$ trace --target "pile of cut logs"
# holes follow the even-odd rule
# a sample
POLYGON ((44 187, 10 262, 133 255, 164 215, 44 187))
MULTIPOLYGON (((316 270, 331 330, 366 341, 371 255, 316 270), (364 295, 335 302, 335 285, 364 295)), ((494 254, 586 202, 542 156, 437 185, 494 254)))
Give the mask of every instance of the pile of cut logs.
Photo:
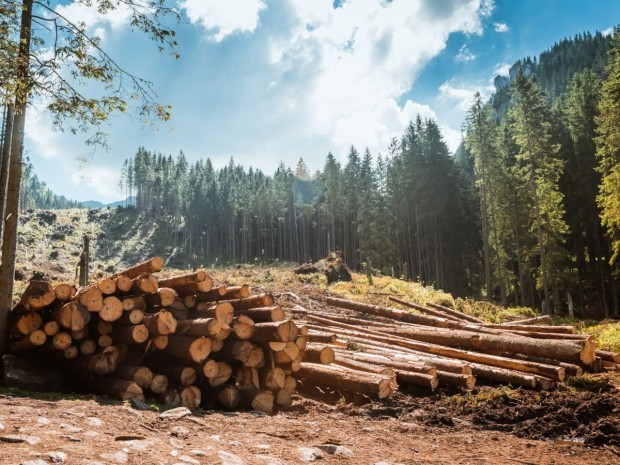
POLYGON ((32 281, 13 310, 11 332, 13 339, 9 349, 12 353, 43 360, 59 361, 57 367, 66 369, 88 389, 125 400, 152 398, 166 404, 196 408, 201 405, 212 408, 218 404, 229 409, 243 406, 271 413, 275 406, 290 406, 297 382, 290 374, 299 369, 306 343, 306 329, 285 318, 283 310, 275 305, 272 294, 251 295, 249 286, 214 286, 211 278, 203 270, 170 278, 159 278, 154 274, 163 268, 163 259, 157 257, 78 290, 70 284, 53 285, 43 281, 32 281))
POLYGON ((394 301, 417 312, 324 296, 320 305, 309 299, 308 309, 297 304, 289 309, 295 320, 285 319, 284 309, 276 304, 271 294, 251 294, 249 286, 216 286, 204 270, 165 279, 154 275, 163 268, 163 259, 156 257, 78 290, 72 285, 32 281, 12 312, 11 353, 46 361, 52 360, 88 389, 125 400, 151 398, 175 406, 236 409, 246 407, 270 413, 276 408, 290 406, 298 383, 355 392, 384 399, 402 385, 414 385, 433 390, 440 385, 473 388, 477 380, 536 389, 552 389, 557 383, 585 372, 619 369, 620 354, 597 350, 591 336, 578 334, 574 326, 549 326, 549 316, 501 324, 489 324, 459 311, 431 303, 423 306, 390 297, 394 301))
POLYGON ((325 297, 321 306, 313 310, 296 305, 292 310, 308 322, 303 324, 309 328, 306 358, 318 362, 318 354, 335 364, 320 370, 314 364, 310 372, 306 363, 302 364, 301 376, 325 384, 327 374, 332 375, 331 386, 343 388, 354 378, 360 391, 381 398, 393 391, 397 383, 414 385, 433 389, 440 385, 457 386, 472 388, 478 378, 488 382, 545 390, 551 389, 570 377, 582 375, 585 370, 595 372, 620 369, 620 354, 597 350, 591 336, 577 333, 575 326, 544 325, 552 320, 547 316, 527 319, 504 324, 490 324, 456 310, 432 303, 422 306, 393 297, 389 299, 418 312, 329 297, 325 297), (331 349, 332 356, 324 355, 327 349, 331 349), (326 312, 325 304, 335 309, 326 312), (318 343, 328 344, 321 348, 318 343))

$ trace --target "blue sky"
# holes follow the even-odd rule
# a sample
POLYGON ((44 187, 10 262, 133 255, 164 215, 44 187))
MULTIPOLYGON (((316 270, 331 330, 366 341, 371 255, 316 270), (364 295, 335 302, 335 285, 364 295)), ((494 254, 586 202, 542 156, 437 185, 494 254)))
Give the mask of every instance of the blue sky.
POLYGON ((620 0, 355 0, 173 0, 184 16, 177 28, 181 57, 178 61, 157 53, 152 43, 127 30, 127 13, 121 10, 103 18, 91 8, 65 1, 56 2, 64 15, 86 21, 90 31, 102 36, 104 48, 130 71, 152 81, 160 101, 173 106, 173 123, 145 129, 130 116, 114 116, 108 129, 110 151, 97 150, 89 165, 79 165, 75 157, 88 152, 82 135, 53 132, 43 102, 36 102, 28 111, 26 150, 38 176, 55 192, 77 200, 115 201, 122 197, 118 182, 122 162, 141 146, 176 156, 182 149, 190 162, 209 157, 218 168, 232 157, 246 167, 255 166, 271 174, 281 161, 293 167, 301 156, 312 170, 320 169, 329 150, 342 161, 351 143, 361 150, 368 146, 373 154, 386 151, 390 139, 401 134, 407 122, 418 114, 436 119, 452 149, 458 144, 463 116, 475 90, 491 94, 493 77, 521 57, 537 55, 560 39, 584 31, 609 30, 620 21, 620 0))

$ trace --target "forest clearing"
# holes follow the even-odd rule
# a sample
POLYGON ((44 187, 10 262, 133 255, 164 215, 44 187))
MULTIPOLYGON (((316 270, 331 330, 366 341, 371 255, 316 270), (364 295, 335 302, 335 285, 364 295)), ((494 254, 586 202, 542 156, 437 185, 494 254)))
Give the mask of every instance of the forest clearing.
MULTIPOLYGON (((435 345, 424 340, 452 333, 487 332, 493 344, 503 339, 494 332, 510 330, 509 321, 536 319, 532 330, 562 331, 551 336, 563 346, 582 342, 589 328, 557 320, 558 326, 543 326, 549 317, 537 318, 527 309, 509 311, 480 302, 460 300, 432 288, 377 275, 370 286, 367 276, 353 273, 353 281, 328 284, 322 270, 297 275, 295 266, 246 266, 208 270, 208 276, 165 268, 151 276, 181 292, 193 280, 210 281, 204 299, 205 313, 216 313, 209 299, 243 302, 258 297, 255 306, 276 305, 292 324, 307 331, 304 341, 292 327, 271 336, 275 348, 293 333, 312 361, 320 363, 321 348, 332 348, 331 373, 309 374, 302 357, 300 367, 291 367, 291 359, 278 365, 298 381, 290 396, 283 395, 284 405, 278 406, 279 373, 267 380, 262 370, 254 390, 268 382, 274 393, 238 411, 228 412, 216 399, 218 390, 247 383, 231 370, 211 378, 200 375, 212 389, 206 389, 196 376, 166 370, 171 384, 201 385, 202 403, 182 385, 176 391, 184 394, 170 403, 192 406, 191 416, 165 421, 158 416, 168 409, 149 389, 140 394, 121 382, 123 392, 107 391, 112 397, 93 396, 101 387, 91 386, 77 394, 36 393, 4 388, 0 420, 7 443, 2 446, 2 459, 17 462, 58 450, 81 462, 91 456, 88 444, 109 444, 92 463, 157 463, 191 463, 220 460, 224 463, 298 463, 315 460, 331 463, 435 463, 439 455, 448 463, 616 463, 620 451, 619 374, 611 362, 592 367, 594 347, 582 347, 578 354, 558 353, 558 357, 569 357, 553 366, 514 358, 512 362, 531 373, 482 365, 497 358, 498 348, 469 353, 483 359, 481 363, 438 356, 433 366, 432 355, 398 346, 401 339, 424 350, 435 345), (398 325, 390 326, 390 318, 370 315, 366 310, 386 314, 386 307, 402 307, 390 297, 420 307, 398 314, 398 325), (338 370, 357 374, 364 388, 334 385, 328 377, 338 370), (144 400, 156 411, 141 411, 111 397, 144 400), (485 378, 492 373, 511 377, 509 383, 485 378), (373 341, 373 333, 389 335, 389 349, 380 336, 373 341), (370 382, 381 378, 389 382, 381 389, 370 382), (417 339, 408 339, 407 328, 417 330, 417 339), (391 362, 399 369, 379 365, 391 362), (32 410, 25 423, 19 419, 32 410)), ((73 283, 76 277, 65 260, 51 261, 44 241, 37 241, 43 247, 28 247, 26 238, 19 254, 28 258, 30 271, 46 270, 37 277, 51 279, 57 289, 62 281, 73 283)), ((34 214, 25 225, 48 235, 67 226, 62 222, 74 215, 85 221, 87 212, 55 212, 58 216, 51 225, 40 221, 42 214, 34 214)), ((617 350, 618 322, 591 327, 602 338, 595 349, 617 350)), ((130 321, 131 310, 111 306, 89 313, 101 325, 102 318, 130 321)), ((67 238, 62 257, 74 257, 81 245, 78 234, 67 238)), ((131 339, 114 324, 110 340, 145 348, 131 339)), ((201 320, 188 320, 178 300, 171 310, 179 324, 201 320)), ((156 309, 166 295, 161 290, 148 299, 156 309)), ((94 251, 92 268, 102 270, 96 256, 105 247, 104 240, 94 251)), ((106 273, 100 270, 93 280, 103 290, 106 273)), ((245 364, 257 366, 274 355, 265 349, 265 356, 245 364)), ((160 336, 155 323, 145 323, 152 336, 160 336)), ((513 334, 513 340, 523 338, 524 324, 513 334)), ((141 275, 151 265, 145 265, 128 273, 141 275)), ((262 344, 251 335, 243 341, 262 344)), ((222 319, 234 325, 228 311, 222 319)), ((234 359, 229 366, 240 366, 245 363, 234 359)), ((144 316, 158 316, 145 308, 144 316)), ((101 362, 89 369, 101 370, 101 362)), ((193 365, 177 359, 181 366, 193 365)), ((551 341, 527 337, 533 341, 551 341)), ((191 305, 191 298, 181 299, 191 305)))

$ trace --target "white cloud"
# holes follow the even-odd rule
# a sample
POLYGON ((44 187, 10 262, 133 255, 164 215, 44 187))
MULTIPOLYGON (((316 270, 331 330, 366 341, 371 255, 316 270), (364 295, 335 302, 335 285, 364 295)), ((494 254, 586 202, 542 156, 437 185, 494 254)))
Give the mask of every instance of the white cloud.
POLYGON ((180 8, 186 11, 186 13, 191 22, 195 24, 200 24, 210 33, 209 37, 217 42, 221 41, 226 37, 235 33, 252 32, 258 27, 260 12, 268 7, 262 0, 183 0, 178 2, 180 8))
POLYGON ((461 131, 452 129, 449 125, 440 125, 440 129, 444 139, 446 142, 452 153, 455 153, 463 138, 461 131))
POLYGON ((509 28, 507 24, 505 23, 496 23, 498 22, 494 23, 494 27, 495 31, 499 33, 503 33, 509 31, 509 28))
POLYGON ((493 71, 493 75, 490 80, 493 80, 495 76, 500 76, 507 77, 509 76, 509 72, 511 65, 507 63, 500 63, 496 64, 493 71))
POLYGON ((491 85, 486 85, 482 86, 478 85, 474 85, 455 87, 449 82, 444 82, 439 89, 441 99, 455 102, 458 110, 465 112, 469 109, 472 103, 475 92, 479 92, 485 100, 494 91, 494 87, 491 85))
POLYGON ((457 62, 466 62, 471 61, 476 59, 476 55, 475 55, 468 49, 466 45, 462 45, 454 59, 456 63, 457 62))
POLYGON ((429 107, 422 106, 410 100, 399 104, 400 98, 410 90, 416 76, 427 63, 444 49, 449 35, 457 31, 472 34, 482 34, 482 18, 490 14, 494 2, 479 0, 450 0, 439 4, 434 0, 415 1, 401 0, 348 0, 335 10, 329 2, 312 2, 305 0, 287 0, 296 15, 296 25, 287 40, 273 41, 271 51, 271 60, 282 76, 294 69, 306 76, 305 93, 295 96, 298 112, 308 117, 308 129, 313 137, 327 137, 335 150, 342 150, 352 143, 361 147, 367 146, 373 151, 384 150, 391 137, 401 134, 405 124, 419 112, 426 116, 435 116, 429 107))
POLYGON ((610 27, 606 29, 600 32, 604 36, 610 36, 612 35, 614 31, 613 27, 610 27))
POLYGON ((75 24, 82 22, 88 27, 93 27, 106 25, 115 30, 119 30, 128 25, 131 17, 131 9, 123 4, 119 4, 115 9, 111 10, 104 14, 100 13, 97 9, 97 4, 89 5, 81 3, 72 2, 66 5, 57 5, 55 11, 75 24))
POLYGON ((88 164, 85 169, 73 171, 71 177, 72 184, 77 188, 81 186, 86 186, 92 193, 92 198, 103 199, 107 201, 114 201, 121 200, 123 197, 118 184, 120 177, 120 170, 102 165, 88 164))
POLYGON ((63 147, 61 134, 52 129, 52 122, 50 114, 46 110, 46 104, 40 100, 29 106, 26 112, 26 128, 25 137, 29 139, 34 149, 44 158, 48 159, 57 157, 63 154, 63 147))

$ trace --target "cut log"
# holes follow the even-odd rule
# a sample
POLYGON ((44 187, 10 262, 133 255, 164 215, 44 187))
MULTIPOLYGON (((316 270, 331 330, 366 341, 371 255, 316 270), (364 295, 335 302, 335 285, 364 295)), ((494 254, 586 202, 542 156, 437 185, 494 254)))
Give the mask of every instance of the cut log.
POLYGON ((169 339, 167 335, 160 335, 152 337, 152 342, 154 347, 159 350, 163 350, 167 348, 169 341, 169 339))
MULTIPOLYGON (((168 380, 166 376, 162 374, 158 373, 153 373, 153 379, 150 386, 151 391, 156 394, 162 394, 168 391, 168 380)), ((168 404, 172 402, 163 402, 168 404)), ((180 399, 179 402, 180 404, 180 399)))
POLYGON ((337 367, 333 365, 326 365, 306 363, 302 363, 301 368, 294 376, 306 379, 319 385, 323 385, 377 397, 381 399, 390 395, 392 391, 390 378, 384 376, 361 372, 341 367, 337 367))
POLYGON ((123 314, 123 306, 121 301, 117 297, 113 296, 108 296, 104 298, 102 307, 98 313, 100 319, 109 322, 113 322, 119 319, 123 314))
POLYGON ((606 361, 618 364, 620 364, 620 353, 611 352, 611 351, 600 350, 596 350, 595 355, 605 361, 606 361))
POLYGON ((128 311, 124 311, 119 319, 114 322, 114 326, 127 326, 139 324, 144 320, 144 314, 141 310, 133 309, 128 311))
POLYGON ((308 339, 306 336, 302 336, 300 335, 295 339, 295 343, 301 352, 305 352, 308 343, 308 339))
POLYGON ((161 287, 176 288, 185 286, 189 284, 193 284, 199 282, 203 282, 211 279, 204 270, 197 270, 196 272, 179 275, 173 277, 167 278, 160 278, 159 282, 161 287))
POLYGON ((396 378, 398 383, 405 384, 409 384, 418 386, 433 390, 437 388, 439 384, 439 382, 437 374, 428 374, 410 371, 402 370, 396 370, 396 378))
POLYGON ((270 391, 260 391, 254 395, 251 401, 251 408, 258 411, 272 415, 273 412, 275 399, 274 394, 270 391))
POLYGON ((150 389, 153 379, 153 373, 147 366, 130 366, 122 365, 117 367, 115 374, 116 377, 129 381, 132 381, 139 385, 143 389, 150 389))
POLYGON ((218 286, 214 288, 212 287, 206 290, 198 289, 193 293, 196 297, 196 301, 199 302, 213 303, 222 300, 226 300, 222 297, 226 294, 226 286, 218 286))
MULTIPOLYGON (((338 359, 343 358, 347 358, 367 363, 371 363, 392 368, 398 371, 408 371, 432 375, 437 374, 437 368, 432 364, 423 360, 407 359, 394 360, 385 355, 379 355, 372 353, 349 351, 338 348, 334 350, 338 359)), ((471 368, 469 372, 464 374, 471 374, 471 368)))
POLYGON ((243 363, 244 366, 252 368, 260 368, 264 366, 265 362, 265 353, 263 348, 257 345, 253 345, 250 355, 243 363))
POLYGON ((149 335, 149 331, 145 325, 142 324, 138 325, 123 327, 114 328, 112 335, 115 343, 128 344, 140 344, 144 342, 148 339, 149 335))
POLYGON ((101 353, 94 354, 89 356, 80 357, 73 361, 72 364, 73 368, 84 376, 87 377, 94 375, 103 375, 111 373, 115 370, 118 356, 118 351, 111 347, 109 347, 104 349, 101 353))
POLYGON ((46 341, 47 337, 43 330, 36 330, 29 334, 15 341, 10 344, 10 352, 14 354, 29 351, 35 348, 43 345, 46 341))
POLYGON ((275 402, 278 406, 283 408, 287 408, 291 406, 293 401, 291 393, 285 389, 278 389, 275 394, 275 402))
POLYGON ((153 306, 167 307, 173 304, 177 297, 177 293, 174 289, 167 287, 159 287, 155 293, 145 295, 144 297, 148 305, 153 306))
POLYGON ((242 340, 246 340, 251 338, 254 332, 254 321, 250 318, 244 315, 240 315, 237 317, 235 317, 232 323, 232 329, 234 333, 237 338, 242 340))
POLYGON ((148 329, 150 334, 155 336, 160 335, 169 335, 174 334, 177 328, 178 324, 172 313, 165 310, 162 310, 156 313, 145 315, 143 323, 148 329))
POLYGON ((347 358, 338 358, 335 362, 336 366, 344 367, 355 370, 355 371, 371 373, 384 376, 390 379, 390 386, 392 390, 396 390, 398 387, 398 383, 396 377, 396 372, 392 368, 358 361, 347 358))
POLYGON ((442 311, 429 308, 414 303, 408 302, 393 296, 389 296, 389 300, 400 304, 417 310, 422 313, 438 317, 460 322, 468 321, 454 316, 442 311))
POLYGON ((139 400, 143 402, 145 401, 144 395, 142 389, 137 383, 121 379, 104 376, 96 378, 89 384, 96 390, 104 394, 118 399, 123 401, 132 399, 139 400))
POLYGON ((261 370, 259 370, 259 374, 261 382, 261 386, 268 390, 275 391, 284 388, 286 379, 286 374, 282 368, 276 367, 266 367, 261 370))
POLYGON ((113 333, 114 327, 110 322, 99 320, 97 323, 96 328, 98 333, 102 335, 109 334, 113 333))
POLYGON ((283 321, 285 317, 284 310, 280 306, 274 305, 275 306, 253 308, 249 309, 241 309, 235 310, 235 314, 240 315, 244 315, 250 317, 255 323, 266 322, 274 322, 283 321))
POLYGON ((55 349, 60 350, 64 350, 68 348, 72 343, 72 339, 69 333, 62 331, 60 331, 52 337, 52 345, 55 349))
POLYGON ((259 369, 243 367, 236 372, 236 384, 239 390, 246 391, 257 391, 260 387, 260 382, 258 370, 259 369))
POLYGON ((335 358, 336 358, 334 350, 328 346, 324 346, 316 344, 308 344, 305 351, 303 355, 303 360, 310 363, 321 364, 328 365, 334 362, 335 358))
POLYGON ((132 286, 131 290, 137 294, 151 294, 156 292, 159 287, 156 277, 148 273, 144 273, 132 279, 132 286))
POLYGON ((235 313, 233 307, 230 303, 220 303, 211 305, 210 303, 203 302, 199 302, 194 310, 190 312, 190 316, 197 318, 215 318, 222 323, 229 325, 232 323, 235 313))
POLYGON ((503 331, 522 331, 531 333, 535 332, 542 333, 556 333, 562 335, 577 335, 577 330, 575 326, 569 325, 539 326, 531 324, 532 325, 523 325, 514 323, 510 325, 492 324, 485 324, 484 327, 491 328, 503 331))
POLYGON ((211 339, 204 337, 181 336, 175 335, 170 335, 167 349, 167 352, 174 356, 183 360, 191 361, 197 363, 203 363, 209 355, 211 351, 211 339))
POLYGON ((132 285, 132 281, 130 277, 126 275, 122 274, 113 278, 114 284, 115 282, 117 292, 121 294, 128 293, 131 289, 132 285))
POLYGON ((88 326, 85 326, 85 327, 79 330, 75 331, 70 331, 70 334, 73 340, 75 341, 83 339, 88 336, 90 331, 88 326))
POLYGON ((56 294, 54 289, 50 283, 45 281, 31 280, 28 286, 22 295, 20 301, 14 310, 14 313, 19 314, 30 311, 38 311, 50 305, 56 298, 56 294))
POLYGON ((167 389, 166 391, 158 395, 157 396, 158 402, 162 404, 172 408, 181 407, 181 400, 178 392, 174 389, 167 389))
POLYGON ((219 333, 221 326, 220 321, 214 318, 201 318, 197 319, 190 319, 177 322, 177 326, 175 334, 193 336, 205 336, 210 337, 219 333))
POLYGON ((434 303, 428 302, 427 305, 433 308, 444 312, 447 314, 460 319, 474 323, 482 324, 486 323, 482 320, 477 318, 466 314, 457 310, 447 307, 434 303))
POLYGON ((457 330, 441 331, 435 331, 389 328, 383 328, 383 332, 420 341, 448 347, 456 347, 494 355, 505 353, 512 353, 535 356, 542 356, 566 362, 588 365, 594 361, 595 345, 591 340, 557 340, 537 339, 514 335, 507 335, 503 336, 487 334, 477 334, 473 332, 457 330))
POLYGON ((79 354, 79 349, 74 345, 69 345, 68 347, 61 351, 60 352, 62 359, 69 360, 73 360, 77 358, 79 354))
POLYGON ((309 329, 307 336, 309 341, 310 342, 331 343, 335 343, 337 339, 337 335, 333 333, 315 329, 309 329))
POLYGON ((195 307, 197 302, 196 303, 196 299, 195 295, 186 295, 181 298, 183 304, 187 309, 191 309, 195 307))
POLYGON ((216 387, 220 386, 224 384, 231 378, 232 374, 232 367, 228 363, 220 361, 222 362, 217 362, 217 371, 215 375, 208 377, 208 382, 211 387, 216 387))
POLYGON ((200 389, 197 387, 192 385, 190 386, 186 386, 180 389, 179 393, 181 404, 181 406, 186 407, 192 410, 197 409, 200 405, 202 397, 200 389))
POLYGON ((231 410, 236 408, 240 405, 241 401, 241 395, 238 388, 235 386, 229 385, 221 389, 217 395, 217 399, 220 405, 221 405, 226 409, 231 410))
POLYGON ((232 327, 228 325, 221 322, 220 323, 220 330, 214 337, 213 335, 213 339, 218 341, 222 341, 226 339, 231 335, 233 331, 232 327))
POLYGON ((532 325, 547 324, 551 324, 552 320, 548 314, 543 316, 530 318, 501 323, 505 326, 509 326, 514 324, 521 325, 532 325))
POLYGON ((226 341, 222 349, 213 356, 218 360, 237 360, 244 363, 250 358, 254 345, 248 341, 226 341))
POLYGON ((103 295, 111 295, 115 293, 116 291, 116 285, 113 279, 107 278, 103 278, 103 279, 99 281, 96 285, 101 291, 103 295))
MULTIPOLYGON (((554 376, 558 378, 564 379, 565 373, 564 368, 491 355, 463 350, 396 337, 388 337, 372 331, 360 332, 353 329, 344 329, 331 327, 330 331, 347 336, 353 341, 363 343, 372 340, 388 344, 412 349, 418 351, 450 358, 454 358, 471 362, 482 363, 493 366, 512 369, 534 374, 554 376)), ((339 322, 338 324, 344 327, 350 326, 339 322)))
POLYGON ((122 299, 123 311, 125 311, 125 312, 133 310, 136 308, 136 303, 133 297, 126 297, 122 299))
POLYGON ((84 306, 77 302, 69 302, 59 308, 55 309, 50 313, 50 317, 59 324, 60 327, 73 331, 78 331, 86 327, 86 325, 91 321, 91 313, 84 306))
POLYGON ((91 355, 95 353, 97 348, 97 345, 94 340, 90 339, 85 339, 81 341, 79 346, 79 350, 82 355, 91 355))
POLYGON ((44 325, 42 329, 48 337, 54 336, 56 334, 60 331, 60 327, 56 321, 49 321, 44 324, 44 325))
POLYGON ((214 337, 211 338, 212 342, 212 352, 217 352, 221 351, 224 346, 224 340, 221 340, 214 337))
POLYGON ((294 342, 300 331, 292 320, 287 321, 263 323, 256 323, 254 327, 254 332, 251 338, 252 342, 294 342))
POLYGON ((237 300, 230 300, 228 301, 233 307, 235 311, 242 310, 246 310, 252 308, 266 307, 274 305, 274 299, 272 295, 264 293, 265 294, 261 294, 237 300))
POLYGON ((219 362, 211 359, 207 359, 204 363, 199 371, 205 378, 210 378, 216 376, 219 370, 219 362))
POLYGON ((79 303, 83 306, 90 312, 99 312, 103 306, 103 295, 101 291, 98 287, 94 286, 89 286, 79 290, 72 300, 79 303))
POLYGON ((147 273, 155 273, 161 271, 164 265, 164 260, 160 257, 154 257, 150 259, 131 267, 124 270, 115 276, 124 275, 132 279, 137 277, 142 274, 147 273))
POLYGON ((139 296, 134 296, 132 297, 134 301, 134 308, 146 312, 147 308, 147 304, 146 301, 143 296, 137 295, 139 296))
POLYGON ((452 386, 461 387, 467 389, 471 389, 475 386, 476 380, 475 376, 471 375, 460 374, 438 370, 437 375, 440 384, 446 384, 452 386))
POLYGON ((54 288, 56 299, 61 302, 65 302, 71 299, 75 295, 77 291, 76 287, 68 283, 58 283, 54 288))
POLYGON ((292 394, 296 392, 297 381, 296 380, 293 376, 287 375, 284 388, 292 394))
POLYGON ((551 359, 542 357, 537 357, 527 356, 516 354, 502 354, 502 356, 509 358, 515 358, 520 360, 524 360, 548 365, 552 365, 564 368, 567 377, 582 376, 584 371, 583 368, 578 365, 572 364, 551 359))
POLYGON ((100 335, 97 339, 97 346, 101 347, 103 348, 108 347, 113 345, 113 340, 111 336, 112 335, 107 334, 105 335, 100 335))
POLYGON ((245 284, 240 286, 230 286, 226 287, 226 291, 225 292, 220 300, 224 300, 241 299, 246 298, 250 296, 250 289, 249 285, 245 284))
POLYGON ((26 336, 30 334, 34 331, 40 329, 43 325, 43 319, 38 312, 28 312, 14 318, 13 323, 10 331, 12 336, 17 337, 26 336))
POLYGON ((212 282, 210 278, 206 280, 199 282, 187 284, 183 286, 173 286, 176 291, 178 295, 183 297, 189 295, 199 295, 210 292, 212 289, 212 282))

